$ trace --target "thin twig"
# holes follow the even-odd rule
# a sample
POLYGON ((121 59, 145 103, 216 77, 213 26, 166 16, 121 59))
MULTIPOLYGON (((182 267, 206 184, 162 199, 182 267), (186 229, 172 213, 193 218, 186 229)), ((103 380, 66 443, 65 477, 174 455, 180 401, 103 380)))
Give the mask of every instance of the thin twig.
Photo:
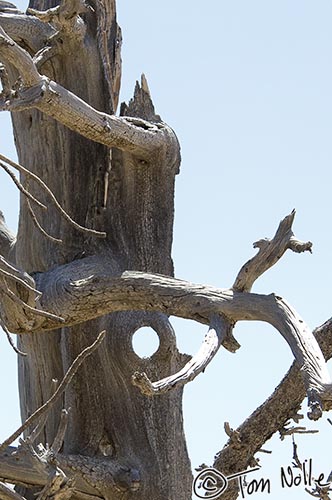
POLYGON ((56 243, 61 243, 64 242, 60 239, 54 237, 45 231, 45 230, 40 224, 33 209, 29 200, 25 200, 27 201, 27 207, 30 214, 33 222, 39 231, 48 239, 56 243))
MULTIPOLYGON (((29 446, 32 446, 45 427, 48 416, 47 412, 46 414, 42 416, 36 426, 30 434, 24 440, 25 444, 29 446)), ((23 442, 23 440, 20 440, 21 445, 23 442)))
MULTIPOLYGON (((18 297, 8 286, 5 287, 0 284, 0 290, 16 303, 26 310, 27 310, 38 316, 40 316, 48 318, 53 319, 62 323, 66 321, 61 317, 43 310, 38 309, 31 306, 18 297)), ((7 286, 6 282, 5 283, 7 286)))
POLYGON ((15 353, 21 356, 26 357, 27 355, 28 354, 18 349, 13 340, 9 331, 0 317, 0 325, 3 330, 5 333, 8 341, 15 353))
POLYGON ((38 296, 40 296, 43 294, 38 290, 30 285, 20 278, 23 275, 30 279, 33 284, 35 282, 34 281, 32 277, 26 273, 18 269, 11 264, 1 255, 0 256, 0 270, 4 267, 9 270, 12 276, 11 276, 14 280, 21 281, 22 286, 26 287, 28 289, 33 292, 38 296))
MULTIPOLYGON (((40 419, 35 427, 29 435, 23 439, 21 440, 20 438, 20 444, 24 446, 26 446, 30 449, 31 449, 33 444, 37 439, 43 430, 46 424, 46 422, 48 418, 48 414, 46 412, 40 419)), ((58 381, 53 379, 52 382, 51 387, 51 391, 54 392, 58 386, 58 384, 54 383, 58 381)))
POLYGON ((32 292, 37 294, 37 295, 41 296, 41 292, 40 292, 33 287, 28 284, 22 279, 16 276, 15 275, 4 270, 0 268, 0 274, 4 276, 5 278, 14 280, 15 282, 19 283, 25 288, 32 292))
POLYGON ((288 428, 283 428, 279 430, 280 435, 280 439, 282 440, 286 437, 285 436, 297 434, 314 434, 319 432, 318 430, 310 429, 305 428, 307 427, 297 426, 299 427, 294 427, 287 429, 288 428))
POLYGON ((40 177, 30 171, 21 165, 11 160, 4 155, 0 154, 0 160, 1 160, 7 163, 12 167, 18 170, 19 172, 24 174, 34 180, 40 185, 45 192, 49 195, 55 206, 67 222, 71 224, 75 229, 85 232, 94 236, 99 237, 106 238, 106 233, 87 228, 82 226, 74 221, 65 211, 57 200, 55 196, 48 186, 40 179, 40 177))
POLYGON ((5 171, 12 179, 16 186, 19 190, 23 194, 29 199, 35 203, 40 207, 46 210, 48 208, 47 207, 33 196, 21 183, 17 178, 15 175, 4 163, 0 162, 0 165, 5 171))
POLYGON ((0 445, 0 454, 4 452, 8 446, 35 422, 39 420, 44 414, 48 412, 51 408, 59 399, 62 394, 68 386, 78 369, 85 359, 97 349, 105 337, 106 332, 104 329, 92 344, 83 350, 76 358, 70 367, 56 390, 52 396, 29 417, 13 434, 0 445))

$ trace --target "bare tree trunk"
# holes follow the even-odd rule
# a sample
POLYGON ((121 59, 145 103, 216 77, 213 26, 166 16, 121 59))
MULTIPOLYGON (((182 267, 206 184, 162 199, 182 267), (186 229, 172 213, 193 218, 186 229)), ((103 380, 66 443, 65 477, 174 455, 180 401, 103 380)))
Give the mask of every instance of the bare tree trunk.
MULTIPOLYGON (((0 211, 0 324, 5 330, 20 334, 19 346, 28 356, 19 358, 19 384, 23 426, 0 445, 0 477, 26 487, 25 498, 34 499, 33 487, 39 490, 38 500, 97 499, 185 500, 190 498, 192 479, 183 431, 182 387, 203 371, 221 346, 233 352, 240 347, 232 332, 237 321, 260 320, 272 324, 288 342, 297 363, 272 396, 235 431, 226 426, 230 440, 216 456, 215 466, 199 473, 201 492, 212 484, 205 481, 205 473, 217 473, 219 490, 223 488, 222 473, 232 475, 256 465, 255 455, 267 438, 285 426, 289 418, 297 419, 299 404, 307 392, 310 419, 315 420, 332 407, 332 385, 319 344, 328 358, 332 354, 323 332, 331 336, 330 321, 318 332, 318 341, 295 310, 281 296, 250 293, 254 282, 289 249, 298 253, 311 250, 312 242, 300 242, 292 232, 295 210, 282 220, 273 238, 256 241, 257 254, 242 267, 230 289, 221 289, 174 279, 171 254, 174 204, 174 181, 180 165, 180 148, 174 132, 156 115, 144 74, 135 88, 134 98, 116 114, 121 74, 121 32, 117 25, 114 1, 100 0, 87 5, 80 0, 63 0, 59 5, 33 0, 29 14, 25 16, 4 0, 0 0, 0 75, 1 81, 0 110, 12 110, 15 137, 21 166, 0 154, 0 166, 10 174, 7 164, 20 171, 23 191, 17 240, 9 230, 0 211), (178 352, 169 314, 210 325, 199 352, 191 358, 178 352), (141 359, 133 352, 132 336, 141 326, 149 326, 159 335, 160 347, 151 358, 141 359), (27 435, 17 450, 9 446, 25 431, 27 435), (36 436, 51 447, 33 447, 36 436), (300 389, 299 370, 303 384, 300 389)), ((0 483, 0 494, 6 499, 23 500, 0 483)), ((235 482, 224 497, 235 499, 238 492, 235 482)))
MULTIPOLYGON (((177 370, 184 362, 176 347, 174 334, 166 316, 160 313, 126 312, 117 313, 51 334, 33 334, 21 336, 20 346, 29 356, 19 360, 19 383, 22 418, 26 418, 48 399, 53 390, 52 379, 61 380, 65 371, 79 353, 105 328, 108 335, 102 348, 88 359, 66 393, 64 403, 60 402, 48 419, 43 442, 52 443, 58 429, 61 407, 70 408, 69 424, 64 443, 64 453, 95 457, 108 455, 110 461, 117 461, 127 468, 123 489, 129 491, 127 498, 131 498, 130 489, 135 490, 139 481, 140 489, 132 496, 138 499, 170 500, 189 499, 192 479, 183 431, 182 402, 182 387, 160 398, 148 399, 130 381, 135 370, 146 372, 155 380, 177 370), (134 353, 131 340, 134 332, 142 326, 151 326, 160 337, 160 348, 148 363, 134 353)), ((22 199, 16 250, 16 263, 30 273, 38 272, 94 254, 101 255, 117 274, 123 270, 131 269, 172 275, 173 269, 171 256, 173 213, 174 178, 178 170, 179 149, 147 162, 133 155, 114 150, 111 155, 107 147, 86 139, 36 110, 29 110, 13 114, 15 137, 20 162, 43 179, 53 191, 67 212, 80 224, 107 232, 107 239, 88 238, 67 225, 55 210, 49 209, 47 215, 38 209, 38 219, 47 232, 63 239, 61 246, 47 239, 36 228, 27 209, 26 200, 22 199)), ((83 16, 88 26, 83 42, 62 33, 61 48, 43 66, 43 72, 99 110, 112 113, 117 94, 112 95, 104 72, 94 12, 89 10, 83 16)), ((135 97, 128 109, 123 106, 123 113, 157 121, 144 78, 142 87, 136 86, 135 97)), ((112 2, 110 24, 107 43, 112 65, 119 61, 120 33, 116 24, 115 6, 112 2)), ((54 4, 36 0, 29 6, 44 11, 54 4)), ((123 498, 123 491, 112 488, 109 499, 123 498)))

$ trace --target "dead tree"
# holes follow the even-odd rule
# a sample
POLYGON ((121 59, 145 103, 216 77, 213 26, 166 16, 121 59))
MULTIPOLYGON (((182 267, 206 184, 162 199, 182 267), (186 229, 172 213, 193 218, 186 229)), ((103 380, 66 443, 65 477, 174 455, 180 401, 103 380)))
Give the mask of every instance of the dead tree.
MULTIPOLYGON (((116 114, 121 76, 121 31, 117 24, 115 2, 67 0, 56 2, 32 0, 26 15, 9 3, 0 1, 1 110, 11 110, 19 165, 0 155, 1 166, 9 172, 22 192, 18 235, 14 236, 0 218, 0 263, 1 323, 5 330, 19 335, 19 349, 28 355, 19 357, 19 387, 23 427, 0 447, 0 478, 25 488, 24 494, 14 493, 1 485, 1 498, 32 498, 37 490, 39 498, 188 500, 191 496, 192 476, 183 432, 182 387, 202 372, 221 346, 234 352, 239 346, 231 331, 239 320, 261 320, 272 324, 288 342, 296 360, 290 372, 271 397, 236 431, 229 431, 229 443, 217 454, 214 466, 227 475, 254 465, 255 454, 266 440, 296 414, 307 392, 310 418, 317 419, 332 403, 331 386, 321 349, 310 330, 292 307, 281 296, 251 294, 252 284, 289 249, 296 252, 311 251, 311 244, 298 241, 292 231, 294 212, 283 218, 273 239, 256 241, 257 254, 242 267, 231 289, 219 289, 174 279, 171 253, 174 204, 174 182, 180 166, 180 147, 174 131, 155 113, 145 76, 137 83, 133 99, 116 114), (180 353, 176 345, 176 336, 168 318, 172 315, 190 319, 209 326, 201 348, 192 359, 180 353), (132 335, 142 326, 150 326, 159 335, 160 347, 150 359, 140 359, 132 349, 132 335), (25 438, 18 449, 9 446, 16 435, 24 431, 25 438), (102 343, 92 344, 101 330, 107 332, 102 343), (8 166, 20 171, 20 182, 15 178, 8 166)), ((330 323, 324 325, 318 339, 326 357, 331 356, 330 323)), ((234 486, 225 493, 224 498, 237 498, 234 486)))

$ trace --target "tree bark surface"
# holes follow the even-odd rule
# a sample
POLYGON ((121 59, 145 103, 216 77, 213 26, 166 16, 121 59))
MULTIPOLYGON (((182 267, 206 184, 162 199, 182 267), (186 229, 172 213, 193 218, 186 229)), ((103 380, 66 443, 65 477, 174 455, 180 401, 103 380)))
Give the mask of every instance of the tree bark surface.
MULTIPOLYGON (((180 148, 175 133, 155 112, 145 76, 136 85, 133 100, 121 105, 120 116, 116 116, 121 76, 121 31, 116 21, 115 0, 92 0, 88 5, 81 0, 32 0, 27 16, 0 0, 0 43, 1 77, 0 110, 11 110, 20 166, 0 154, 0 164, 23 193, 17 238, 10 232, 0 211, 0 323, 10 340, 9 331, 19 334, 19 348, 28 355, 19 357, 19 388, 23 425, 0 446, 1 477, 25 487, 24 498, 30 500, 42 486, 38 500, 96 499, 185 500, 191 497, 192 476, 183 432, 182 387, 202 372, 222 346, 234 353, 240 346, 232 334, 237 321, 263 320, 274 326, 289 344, 297 363, 272 396, 234 432, 228 427, 229 442, 216 456, 215 467, 228 474, 256 464, 254 455, 274 432, 282 430, 289 418, 297 418, 296 411, 304 394, 297 375, 300 368, 309 406, 308 416, 315 421, 332 406, 332 385, 321 349, 305 322, 281 296, 250 293, 254 282, 289 250, 299 253, 311 251, 312 243, 299 241, 293 233, 294 210, 281 221, 273 238, 254 242, 257 254, 242 266, 231 289, 221 289, 174 279, 171 253, 174 211, 174 184, 180 161, 180 148), (210 326, 199 351, 192 358, 178 352, 169 314, 191 319, 210 326), (144 325, 153 328, 160 340, 158 351, 149 358, 141 358, 133 351, 133 334, 144 325), (24 431, 26 436, 15 452, 10 446, 24 431), (21 186, 9 169, 16 168, 21 174, 21 186), (36 447, 36 435, 45 446, 36 447)), ((0 484, 0 495, 15 500, 21 497, 0 484)), ((234 484, 224 496, 233 500, 238 491, 234 484)))
MULTIPOLYGON (((141 394, 130 380, 135 371, 144 371, 153 379, 161 379, 183 366, 184 357, 177 351, 174 333, 166 316, 160 313, 121 312, 48 334, 31 333, 20 337, 20 348, 29 355, 19 359, 19 384, 22 419, 26 418, 49 398, 54 388, 53 379, 60 380, 76 356, 104 329, 108 332, 103 346, 86 361, 66 392, 64 400, 57 405, 48 419, 43 438, 43 443, 51 443, 56 435, 62 406, 70 409, 69 423, 62 452, 68 455, 76 454, 119 461, 124 467, 138 471, 140 488, 134 492, 128 492, 126 498, 164 500, 190 499, 192 477, 183 433, 182 388, 152 399, 141 394), (132 349, 132 336, 141 326, 151 326, 161 339, 159 350, 148 360, 140 359, 132 349)), ((149 162, 143 161, 134 154, 113 150, 84 138, 36 110, 13 112, 13 125, 20 163, 42 178, 52 190, 64 208, 77 223, 108 233, 105 240, 89 237, 68 226, 51 206, 45 214, 37 207, 38 220, 47 232, 63 240, 63 245, 58 245, 43 236, 34 225, 27 209, 26 200, 22 197, 16 248, 16 264, 31 273, 42 272, 61 264, 92 255, 104 256, 116 275, 128 269, 173 275, 171 253, 173 216, 174 179, 178 171, 178 162, 170 161, 168 155, 157 155, 149 162)), ((46 61, 40 71, 100 111, 114 113, 113 104, 118 99, 105 75, 96 19, 97 8, 81 15, 87 27, 83 42, 62 34, 63 48, 46 61)), ((139 117, 158 122, 148 91, 137 84, 133 103, 122 107, 122 114, 139 117)), ((116 24, 115 5, 111 1, 111 25, 106 42, 114 66, 119 60, 119 31, 116 24)), ((32 0, 30 7, 42 11, 54 6, 55 2, 32 0)), ((114 487, 108 494, 111 499, 123 498, 123 492, 114 487)), ((29 189, 47 205, 48 201, 29 181, 29 189)), ((179 158, 179 149, 170 152, 172 157, 179 158)))

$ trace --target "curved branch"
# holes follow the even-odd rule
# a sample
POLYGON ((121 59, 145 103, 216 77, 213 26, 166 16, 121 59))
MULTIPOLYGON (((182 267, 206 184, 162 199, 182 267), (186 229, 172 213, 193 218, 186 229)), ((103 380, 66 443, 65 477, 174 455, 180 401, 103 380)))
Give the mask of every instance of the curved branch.
MULTIPOLYGON (((257 255, 242 267, 233 286, 233 290, 239 292, 249 292, 255 280, 269 268, 274 265, 288 248, 298 253, 305 251, 311 251, 312 242, 302 243, 295 238, 291 229, 295 215, 295 209, 282 220, 273 239, 269 240, 265 239, 258 241, 253 246, 260 249, 257 255)), ((195 357, 180 371, 176 374, 153 383, 149 379, 145 373, 135 373, 132 380, 135 385, 146 395, 153 395, 165 392, 178 385, 182 385, 194 379, 207 365, 214 356, 220 345, 214 342, 214 338, 210 333, 215 331, 210 327, 208 334, 202 347, 195 357)), ((311 367, 315 365, 315 370, 311 372, 310 380, 315 380, 316 384, 310 391, 311 418, 315 419, 321 417, 321 405, 317 403, 316 385, 319 393, 325 390, 320 384, 321 379, 329 382, 326 370, 317 377, 317 373, 322 365, 320 361, 316 366, 314 356, 309 362, 301 358, 302 365, 308 364, 308 369, 306 373, 311 371, 311 367)), ((296 359, 298 358, 296 346, 293 341, 296 337, 296 345, 300 336, 297 332, 287 333, 283 325, 275 325, 291 346, 296 359)), ((301 324, 302 320, 296 317, 296 313, 284 301, 283 308, 291 317, 290 325, 301 324)), ((303 352, 309 352, 310 357, 310 350, 305 348, 303 352)), ((231 332, 234 324, 229 328, 231 332)), ((233 344, 236 340, 232 336, 233 344)))
MULTIPOLYGON (((197 285, 166 276, 149 274, 141 272, 127 272, 115 277, 113 265, 102 257, 90 257, 55 268, 48 272, 35 274, 36 287, 43 293, 37 305, 39 309, 62 318, 64 326, 80 323, 112 312, 133 310, 158 311, 208 324, 213 316, 222 316, 231 324, 241 321, 255 320, 267 322, 276 328, 288 343, 298 364, 302 369, 310 407, 308 416, 313 419, 320 418, 323 409, 332 408, 332 388, 328 372, 322 354, 316 341, 308 327, 291 306, 280 297, 273 295, 262 295, 225 289, 219 289, 202 285, 197 285)), ((18 310, 19 305, 15 304, 16 314, 12 313, 13 302, 4 301, 2 308, 5 312, 7 330, 17 333, 24 333, 58 328, 58 322, 51 317, 41 317, 29 310, 29 317, 18 310)), ((190 374, 198 371, 202 358, 204 366, 214 349, 194 358, 194 365, 188 365, 180 375, 181 381, 190 374)), ((280 223, 277 235, 285 232, 282 228, 286 225, 287 233, 293 239, 290 229, 294 212, 280 223)), ((170 387, 176 379, 161 382, 161 387, 170 387)), ((234 338, 229 335, 224 339, 229 342, 234 338)))
POLYGON ((266 239, 259 240, 253 244, 254 248, 259 248, 259 252, 242 267, 236 279, 232 288, 237 291, 250 291, 256 279, 275 264, 283 255, 288 248, 297 253, 307 251, 312 252, 312 242, 302 242, 296 239, 292 231, 292 226, 295 216, 295 210, 285 217, 280 223, 275 235, 272 240, 266 239))
MULTIPOLYGON (((296 418, 297 413, 305 396, 305 389, 301 374, 300 367, 294 362, 288 372, 270 397, 260 406, 240 425, 236 431, 237 441, 230 439, 221 451, 217 453, 214 464, 214 467, 221 471, 226 475, 233 473, 239 470, 245 470, 252 461, 254 456, 261 448, 267 440, 271 438, 273 434, 284 427, 287 421, 291 418, 296 418)), ((314 333, 326 360, 332 358, 332 318, 314 331, 314 333)), ((226 500, 235 500, 238 496, 236 491, 225 491, 223 497, 226 500)))
POLYGON ((38 85, 42 79, 32 61, 32 59, 28 52, 22 48, 8 36, 2 27, 0 25, 0 54, 1 58, 5 63, 9 63, 17 69, 21 77, 23 78, 25 85, 30 86, 38 85))
POLYGON ((163 123, 151 123, 139 118, 118 117, 97 111, 81 99, 56 83, 39 74, 32 57, 8 36, 0 25, 0 58, 4 63, 8 63, 16 68, 24 83, 13 95, 4 97, 0 103, 0 110, 18 110, 34 107, 54 118, 64 125, 93 141, 134 154, 144 160, 148 161, 152 154, 158 153, 159 149, 168 145, 177 143, 176 137, 173 131, 163 123))
MULTIPOLYGON (((319 398, 322 398, 324 408, 330 405, 332 397, 328 373, 320 350, 308 327, 292 308, 281 298, 274 295, 262 295, 242 292, 242 293, 189 283, 175 278, 138 272, 126 272, 119 276, 114 277, 112 268, 107 266, 106 262, 97 258, 87 258, 54 269, 48 272, 35 275, 36 285, 43 294, 39 306, 43 309, 63 318, 65 325, 75 324, 113 312, 131 310, 158 311, 208 324, 212 315, 224 315, 231 322, 246 320, 257 320, 270 323, 280 332, 289 344, 297 361, 303 368, 305 382, 312 409, 312 418, 318 418, 320 411, 319 398)), ((19 324, 15 324, 15 318, 7 314, 13 323, 5 326, 13 332, 41 331, 58 327, 58 323, 49 318, 35 318, 33 323, 26 324, 26 330, 19 324)))
POLYGON ((192 380, 205 370, 218 351, 224 340, 229 334, 228 332, 232 330, 232 324, 226 319, 220 316, 212 316, 210 326, 203 343, 200 349, 184 367, 174 375, 164 378, 154 383, 151 382, 145 373, 136 372, 132 378, 132 383, 139 388, 143 394, 150 396, 162 394, 177 387, 181 386, 192 380))
POLYGON ((0 256, 0 273, 4 278, 8 278, 18 283, 25 289, 33 294, 38 297, 42 294, 34 287, 35 283, 32 277, 28 274, 18 269, 8 262, 6 260, 1 254, 0 256))

